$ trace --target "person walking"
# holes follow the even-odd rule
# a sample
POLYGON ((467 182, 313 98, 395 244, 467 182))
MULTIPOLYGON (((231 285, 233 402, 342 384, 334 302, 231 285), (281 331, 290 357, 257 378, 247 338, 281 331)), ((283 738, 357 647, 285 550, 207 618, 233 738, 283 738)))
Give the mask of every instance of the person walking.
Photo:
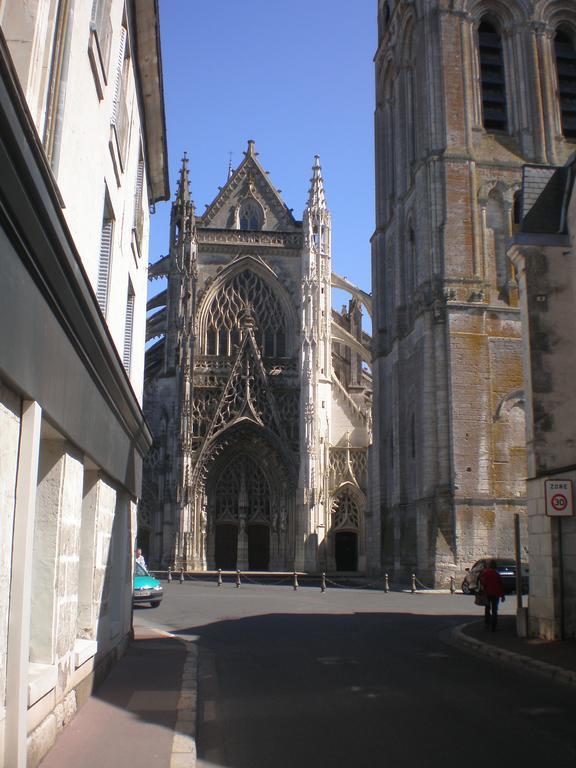
POLYGON ((498 605, 500 601, 504 601, 504 592, 502 580, 500 575, 496 570, 496 561, 490 560, 487 567, 484 568, 480 576, 480 585, 486 597, 485 608, 485 626, 493 632, 496 630, 498 614, 498 605))

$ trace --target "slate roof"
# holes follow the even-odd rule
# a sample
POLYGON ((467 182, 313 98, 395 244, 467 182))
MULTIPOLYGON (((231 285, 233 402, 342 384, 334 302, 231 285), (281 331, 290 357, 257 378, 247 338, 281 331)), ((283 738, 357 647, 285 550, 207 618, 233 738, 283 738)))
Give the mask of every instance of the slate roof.
POLYGON ((567 234, 567 211, 571 196, 576 172, 576 157, 569 164, 558 168, 545 168, 541 166, 528 166, 524 167, 523 188, 523 217, 520 231, 525 234, 567 234))

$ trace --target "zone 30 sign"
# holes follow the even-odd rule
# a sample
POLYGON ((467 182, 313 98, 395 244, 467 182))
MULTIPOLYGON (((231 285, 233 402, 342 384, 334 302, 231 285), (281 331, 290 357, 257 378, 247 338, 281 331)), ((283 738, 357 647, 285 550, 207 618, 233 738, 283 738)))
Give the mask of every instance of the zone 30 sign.
POLYGON ((571 480, 556 480, 550 479, 545 481, 546 514, 549 516, 571 516, 574 514, 573 503, 573 489, 571 480))

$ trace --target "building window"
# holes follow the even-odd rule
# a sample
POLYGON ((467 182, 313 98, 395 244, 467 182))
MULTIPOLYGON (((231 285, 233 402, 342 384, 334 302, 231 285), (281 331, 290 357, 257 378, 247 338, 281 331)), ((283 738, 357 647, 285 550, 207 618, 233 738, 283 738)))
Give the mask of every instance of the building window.
POLYGON ((143 199, 144 169, 144 161, 141 149, 140 151, 136 174, 134 197, 134 206, 133 229, 136 237, 139 253, 142 246, 142 241, 144 222, 143 199))
POLYGON ((241 230, 261 230, 263 223, 263 214, 260 205, 255 200, 249 199, 242 202, 239 213, 240 227, 241 230))
POLYGON ((110 10, 111 0, 94 0, 92 7, 91 20, 91 29, 96 33, 99 51, 105 73, 108 67, 112 34, 112 26, 110 18, 110 10))
POLYGON ((120 160, 124 164, 127 146, 128 132, 129 124, 127 102, 126 98, 128 87, 128 82, 130 63, 127 41, 128 36, 126 28, 123 26, 121 32, 121 36, 116 74, 113 103, 111 119, 111 123, 114 129, 120 160))
POLYGON ((416 277, 415 273, 416 269, 415 236, 413 227, 410 225, 408 229, 408 235, 406 245, 404 265, 404 304, 410 304, 414 298, 414 292, 416 284, 416 277))
POLYGON ((506 130, 508 126, 507 114, 505 72, 501 36, 493 24, 483 19, 479 26, 478 33, 483 119, 483 126, 488 130, 506 130))
POLYGON ((234 276, 221 288, 213 299, 208 309, 206 321, 206 354, 226 356, 233 354, 241 340, 243 319, 248 308, 254 320, 254 334, 257 345, 265 357, 285 356, 287 351, 287 332, 285 315, 281 303, 272 288, 256 274, 250 270, 244 270, 234 276))
POLYGON ((134 316, 135 294, 130 278, 128 284, 126 308, 125 321, 124 346, 123 353, 123 363, 127 374, 130 375, 133 338, 133 324, 134 316))
POLYGON ((219 331, 218 338, 218 354, 222 356, 228 356, 228 343, 229 333, 226 328, 222 327, 219 331))
POLYGON ((98 303, 103 314, 106 315, 107 310, 111 264, 112 256, 113 238, 114 218, 108 199, 106 198, 103 215, 101 233, 99 261, 97 284, 97 297, 98 303))
POLYGON ((564 136, 570 138, 576 138, 576 47, 573 40, 566 31, 558 30, 554 39, 556 64, 558 80, 558 94, 560 107, 562 131, 564 136))
POLYGON ((215 327, 210 327, 207 332, 206 355, 217 355, 216 347, 217 349, 217 335, 215 327))

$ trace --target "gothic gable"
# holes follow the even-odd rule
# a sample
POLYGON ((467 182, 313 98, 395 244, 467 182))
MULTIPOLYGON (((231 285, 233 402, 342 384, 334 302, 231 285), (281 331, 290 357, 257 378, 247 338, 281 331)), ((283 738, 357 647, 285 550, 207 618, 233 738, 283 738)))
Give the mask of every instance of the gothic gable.
POLYGON ((287 441, 287 437, 278 412, 257 347, 252 326, 245 325, 243 339, 231 372, 208 432, 206 443, 226 428, 246 419, 263 428, 273 430, 282 440, 287 441))
POLYGON ((291 231, 298 228, 298 224, 270 180, 257 158, 254 148, 254 142, 250 141, 244 159, 240 165, 232 174, 214 201, 210 204, 202 217, 197 222, 201 228, 229 229, 260 231, 291 231))

